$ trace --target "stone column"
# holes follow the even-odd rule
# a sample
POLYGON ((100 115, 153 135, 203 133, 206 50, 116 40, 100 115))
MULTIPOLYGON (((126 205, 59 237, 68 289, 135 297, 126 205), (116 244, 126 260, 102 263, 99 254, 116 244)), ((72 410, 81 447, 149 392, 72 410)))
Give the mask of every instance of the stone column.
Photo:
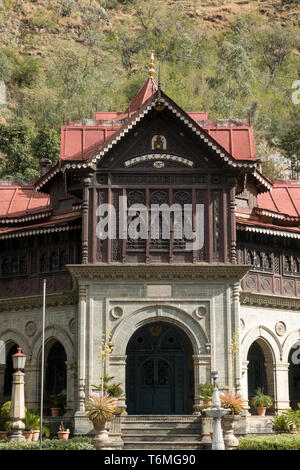
POLYGON ((78 339, 77 343, 78 349, 77 353, 78 355, 78 385, 77 383, 78 391, 77 408, 77 412, 84 413, 85 411, 85 401, 86 371, 86 327, 87 291, 87 286, 79 286, 79 301, 78 324, 78 339))
POLYGON ((109 359, 109 363, 108 367, 109 371, 108 375, 115 377, 114 382, 120 383, 124 391, 124 395, 118 399, 118 405, 121 410, 122 408, 122 415, 127 415, 126 408, 126 361, 127 355, 121 356, 117 356, 111 355, 109 359))
POLYGON ((276 393, 276 379, 275 364, 271 361, 266 361, 264 364, 266 372, 267 388, 267 392, 265 389, 264 393, 272 397, 273 403, 273 409, 277 410, 276 409, 277 394, 276 393))
POLYGON ((289 376, 288 372, 289 368, 289 363, 277 363, 273 365, 274 377, 275 378, 274 383, 274 403, 275 411, 280 414, 284 410, 290 408, 289 395, 289 376))
POLYGON ((67 372, 67 388, 66 393, 67 391, 66 403, 65 416, 73 416, 74 412, 74 368, 75 362, 73 361, 66 361, 65 364, 66 364, 67 372))
POLYGON ((247 408, 246 415, 250 416, 251 415, 249 411, 250 407, 250 405, 248 399, 249 399, 248 394, 248 367, 249 361, 242 361, 241 374, 241 394, 246 401, 247 399, 247 408))
POLYGON ((26 364, 26 368, 25 372, 26 376, 25 389, 25 404, 26 408, 31 409, 39 409, 40 403, 40 389, 41 379, 40 374, 41 370, 39 365, 37 361, 30 360, 30 363, 27 359, 26 364))
POLYGON ((6 364, 0 364, 0 407, 4 399, 4 384, 5 374, 6 364))
POLYGON ((210 356, 206 357, 199 355, 193 355, 194 371, 194 403, 193 407, 194 409, 193 414, 201 414, 196 408, 199 404, 199 400, 198 398, 199 394, 198 385, 201 383, 205 383, 210 381, 210 356))

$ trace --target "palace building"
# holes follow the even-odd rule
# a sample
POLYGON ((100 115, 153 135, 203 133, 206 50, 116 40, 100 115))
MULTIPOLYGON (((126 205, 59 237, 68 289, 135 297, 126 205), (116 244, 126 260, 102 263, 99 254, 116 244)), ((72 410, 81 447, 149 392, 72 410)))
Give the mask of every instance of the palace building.
MULTIPOLYGON (((66 390, 65 420, 70 422, 75 433, 83 434, 92 429, 85 416, 85 403, 100 378, 99 346, 103 335, 110 329, 112 346, 106 371, 126 392, 119 400, 125 416, 167 416, 174 421, 186 416, 197 420, 198 384, 209 382, 212 370, 219 373, 219 388, 224 391, 235 390, 248 399, 260 387, 273 398, 273 406, 267 413, 278 413, 290 407, 296 410, 300 401, 300 283, 300 181, 270 181, 260 172, 260 162, 256 159, 253 128, 245 121, 212 121, 206 112, 186 112, 166 95, 154 79, 152 66, 148 79, 124 112, 95 112, 94 118, 68 122, 61 130, 61 149, 58 164, 50 169, 47 161, 42 162, 40 179, 31 185, 2 184, 0 189, 0 338, 6 345, 6 365, 0 365, 0 402, 11 395, 12 355, 20 345, 27 356, 25 375, 25 399, 27 408, 38 408, 40 397, 42 330, 42 294, 43 278, 47 283, 45 344, 45 391, 53 395, 66 390), (99 218, 97 208, 105 203, 114 208, 117 218, 124 200, 129 207, 135 204, 143 205, 149 214, 151 204, 182 207, 189 204, 193 210, 188 222, 195 232, 197 204, 203 208, 203 243, 200 248, 190 245, 185 231, 179 238, 172 214, 169 239, 162 237, 164 217, 159 213, 155 237, 150 237, 150 224, 147 238, 132 237, 130 230, 123 236, 117 219, 115 238, 100 239, 97 233, 99 218), (231 344, 236 341, 240 344, 232 351, 231 344)), ((127 215, 126 224, 132 223, 135 217, 127 215)), ((246 420, 256 412, 250 408, 246 420)))

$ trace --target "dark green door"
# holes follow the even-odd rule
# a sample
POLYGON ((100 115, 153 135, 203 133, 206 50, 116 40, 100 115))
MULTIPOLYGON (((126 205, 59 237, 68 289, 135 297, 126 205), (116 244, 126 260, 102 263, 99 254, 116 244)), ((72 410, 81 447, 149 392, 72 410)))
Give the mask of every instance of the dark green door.
POLYGON ((132 337, 127 348, 127 365, 126 384, 127 410, 129 414, 182 414, 189 413, 190 373, 189 375, 190 347, 184 333, 175 326, 164 322, 159 322, 142 327, 132 337))

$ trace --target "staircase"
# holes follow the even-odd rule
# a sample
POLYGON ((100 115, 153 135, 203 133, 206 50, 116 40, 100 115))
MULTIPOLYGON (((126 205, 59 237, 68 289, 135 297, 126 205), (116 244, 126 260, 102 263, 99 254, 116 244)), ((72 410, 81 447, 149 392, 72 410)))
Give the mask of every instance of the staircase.
POLYGON ((124 450, 196 450, 200 449, 201 431, 201 417, 193 415, 132 415, 122 417, 121 427, 122 431, 122 438, 124 442, 124 450))

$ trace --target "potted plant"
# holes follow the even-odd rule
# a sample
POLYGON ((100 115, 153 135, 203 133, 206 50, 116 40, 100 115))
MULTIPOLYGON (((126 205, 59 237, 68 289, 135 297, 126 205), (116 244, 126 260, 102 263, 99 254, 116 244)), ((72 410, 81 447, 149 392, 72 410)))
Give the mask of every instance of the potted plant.
POLYGON ((290 433, 291 430, 293 426, 293 421, 286 415, 278 415, 280 416, 275 416, 272 421, 273 429, 277 435, 278 434, 290 433))
POLYGON ((212 397, 214 388, 213 384, 209 383, 204 383, 206 384, 199 384, 198 387, 200 394, 199 398, 203 401, 203 405, 208 406, 212 405, 211 404, 212 397))
POLYGON ((56 394, 46 394, 45 398, 45 402, 46 402, 48 407, 50 408, 51 416, 55 417, 60 416, 64 407, 66 403, 66 395, 64 391, 63 392, 56 394))
POLYGON ((57 435, 59 440, 68 440, 70 432, 70 430, 69 429, 65 429, 64 426, 63 421, 61 421, 59 428, 58 432, 57 430, 57 435))
POLYGON ((265 416, 266 410, 266 409, 271 407, 273 403, 272 399, 269 395, 264 395, 262 390, 263 389, 259 388, 256 390, 256 394, 255 396, 251 398, 251 405, 256 408, 257 412, 259 416, 265 416))
POLYGON ((115 398, 100 394, 98 395, 92 395, 88 400, 86 404, 86 410, 88 418, 92 421, 96 434, 96 436, 93 440, 93 444, 95 445, 96 449, 100 449, 104 447, 108 444, 109 440, 108 433, 106 429, 106 422, 111 419, 117 410, 117 401, 115 398))
MULTIPOLYGON (((116 399, 120 398, 124 395, 124 391, 121 386, 121 383, 109 383, 115 378, 112 376, 103 375, 103 384, 97 385, 92 385, 93 390, 101 393, 102 395, 102 390, 103 388, 103 393, 107 394, 109 397, 116 398, 116 399)), ((121 414, 122 412, 122 407, 118 408, 114 414, 121 414)))
POLYGON ((221 422, 222 427, 224 434, 224 441, 226 450, 231 450, 238 446, 239 441, 234 434, 234 427, 235 423, 241 419, 241 415, 242 411, 246 409, 247 401, 242 397, 238 394, 234 392, 225 392, 220 395, 221 406, 225 409, 229 410, 228 414, 223 416, 221 422))

